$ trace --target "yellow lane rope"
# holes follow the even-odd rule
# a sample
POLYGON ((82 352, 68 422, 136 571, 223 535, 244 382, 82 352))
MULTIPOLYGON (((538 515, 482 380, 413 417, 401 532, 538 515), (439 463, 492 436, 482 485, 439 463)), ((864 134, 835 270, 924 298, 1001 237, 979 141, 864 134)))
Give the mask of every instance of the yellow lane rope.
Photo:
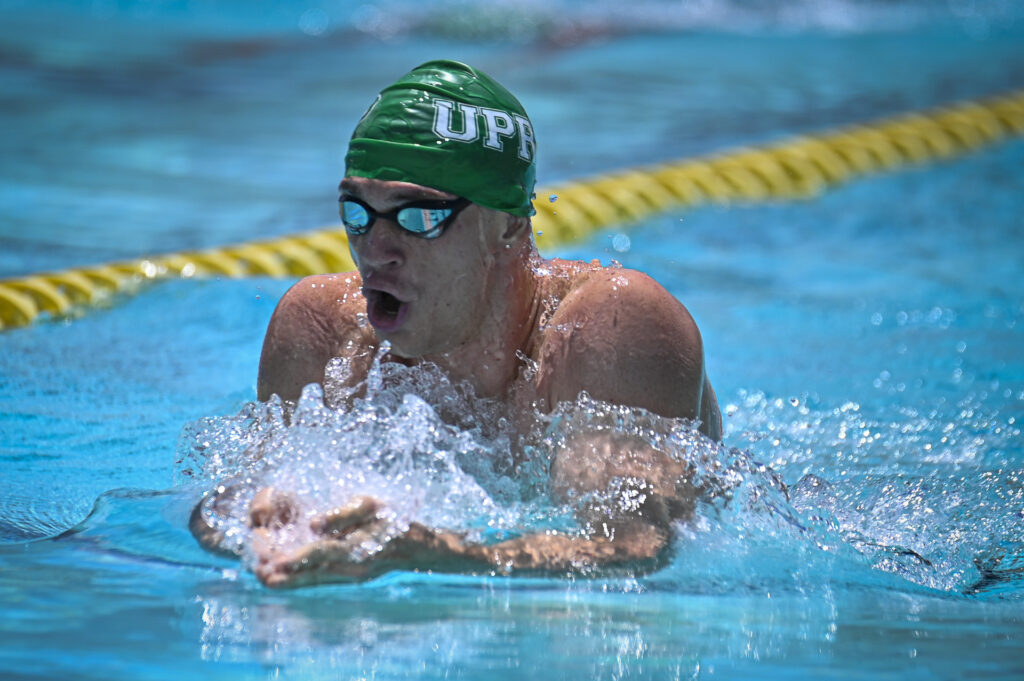
MULTIPOLYGON (((829 187, 863 175, 954 157, 1010 137, 1024 135, 1024 90, 998 97, 899 116, 821 134, 800 136, 759 148, 742 148, 709 156, 623 171, 538 190, 534 222, 539 247, 546 248, 576 240, 596 230, 616 224, 635 222, 654 213, 711 203, 720 204, 809 198, 829 187)), ((344 229, 333 227, 309 233, 198 251, 157 256, 136 260, 0 280, 0 330, 30 324, 42 315, 59 317, 110 299, 113 294, 133 291, 146 281, 169 278, 295 276, 354 269, 344 229)))

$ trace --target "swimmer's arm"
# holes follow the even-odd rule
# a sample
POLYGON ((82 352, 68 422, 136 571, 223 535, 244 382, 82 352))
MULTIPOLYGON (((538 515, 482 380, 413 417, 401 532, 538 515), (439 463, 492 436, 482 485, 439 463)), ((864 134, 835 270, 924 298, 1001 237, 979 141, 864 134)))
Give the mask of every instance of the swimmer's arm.
POLYGON ((632 525, 623 523, 615 528, 618 535, 589 538, 560 533, 529 535, 491 545, 467 544, 461 535, 452 532, 433 530, 414 522, 405 533, 391 540, 378 555, 359 561, 353 560, 351 543, 330 539, 320 539, 286 555, 275 555, 272 548, 255 550, 260 559, 255 572, 264 585, 275 588, 286 588, 370 579, 395 570, 473 574, 488 573, 516 574, 567 573, 591 574, 604 568, 622 568, 635 575, 656 569, 664 562, 670 542, 669 532, 640 521, 632 525))
POLYGON ((526 573, 593 574, 604 570, 620 568, 635 576, 657 569, 664 563, 670 543, 670 533, 645 523, 620 524, 614 529, 615 535, 588 538, 558 533, 530 535, 487 546, 466 546, 465 554, 470 560, 492 571, 511 574, 526 573))
POLYGON ((278 588, 370 579, 394 570, 474 574, 487 573, 519 574, 556 573, 576 573, 589 574, 599 569, 620 567, 636 574, 657 569, 665 559, 671 536, 667 531, 644 522, 618 523, 612 535, 591 538, 553 532, 525 536, 489 545, 468 544, 459 533, 431 529, 415 522, 400 536, 394 538, 375 556, 362 560, 353 560, 351 542, 326 538, 315 541, 288 555, 276 555, 272 549, 255 549, 260 560, 255 573, 266 586, 278 588))
POLYGON ((289 289, 279 302, 268 325, 261 354, 257 383, 257 398, 263 402, 275 394, 284 400, 295 401, 300 397, 303 387, 311 383, 324 384, 326 366, 333 357, 350 357, 352 370, 343 387, 352 387, 364 379, 376 348, 376 339, 367 325, 358 323, 359 315, 365 315, 365 302, 360 292, 361 282, 356 273, 307 276, 289 289))
MULTIPOLYGON (((395 570, 431 571, 461 573, 591 573, 608 569, 624 569, 635 575, 659 568, 668 557, 673 534, 671 523, 692 513, 695 496, 688 466, 643 443, 620 435, 591 434, 575 438, 556 458, 552 468, 552 495, 556 501, 576 504, 587 533, 550 532, 531 534, 492 544, 468 543, 461 534, 413 523, 403 533, 387 540, 388 526, 379 513, 383 506, 371 497, 363 497, 312 522, 311 528, 320 538, 295 551, 280 553, 269 543, 255 546, 259 562, 255 573, 269 587, 289 587, 367 579, 395 570), (380 544, 378 551, 365 559, 353 559, 353 551, 361 546, 380 544)), ((280 517, 287 503, 266 504, 271 495, 261 493, 253 503, 250 522, 255 529, 280 517)))

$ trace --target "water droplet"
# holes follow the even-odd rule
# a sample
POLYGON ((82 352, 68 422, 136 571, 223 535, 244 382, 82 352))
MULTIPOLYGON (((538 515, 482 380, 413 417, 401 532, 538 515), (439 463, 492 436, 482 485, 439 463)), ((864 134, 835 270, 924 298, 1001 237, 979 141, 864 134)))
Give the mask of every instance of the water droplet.
POLYGON ((549 202, 554 203, 558 198, 557 194, 551 194, 549 197, 549 202))

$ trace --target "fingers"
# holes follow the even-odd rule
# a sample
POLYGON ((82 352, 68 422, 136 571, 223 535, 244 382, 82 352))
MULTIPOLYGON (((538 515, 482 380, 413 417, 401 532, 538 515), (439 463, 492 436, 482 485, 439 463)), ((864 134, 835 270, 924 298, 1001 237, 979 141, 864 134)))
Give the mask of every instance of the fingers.
POLYGON ((272 560, 276 557, 280 550, 271 531, 266 528, 254 528, 250 535, 250 547, 253 553, 257 558, 260 564, 262 564, 272 560))
POLYGON ((454 560, 468 554, 459 537, 450 533, 439 533, 419 523, 412 523, 405 532, 381 544, 381 533, 387 530, 382 521, 376 520, 363 527, 351 529, 344 539, 323 538, 287 554, 280 552, 268 541, 266 553, 260 553, 255 539, 267 530, 254 531, 254 544, 260 559, 255 573, 264 585, 274 588, 290 588, 315 584, 365 579, 388 569, 398 569, 407 564, 419 566, 449 564, 454 560), (358 556, 360 544, 378 548, 371 556, 358 556))
MULTIPOLYGON (((318 539, 295 550, 283 549, 280 531, 291 526, 290 532, 302 529, 295 525, 300 515, 296 504, 290 496, 269 487, 258 491, 250 505, 251 547, 257 559, 256 575, 266 586, 277 588, 367 578, 373 567, 371 556, 380 553, 395 537, 388 534, 393 529, 390 520, 379 516, 384 504, 371 496, 357 496, 344 505, 311 519, 309 526, 318 539)), ((425 529, 414 528, 414 534, 429 535, 425 529)))
POLYGON ((334 509, 323 515, 315 517, 311 522, 311 527, 314 532, 334 538, 339 539, 346 537, 357 529, 362 528, 376 520, 382 505, 378 500, 368 496, 357 496, 341 507, 334 509))
POLYGON ((350 543, 331 539, 321 539, 286 555, 277 555, 272 552, 262 559, 255 571, 262 583, 271 588, 294 587, 319 583, 363 578, 367 575, 369 567, 365 564, 353 562, 350 556, 350 543))
POLYGON ((250 505, 249 522, 251 528, 269 528, 278 529, 294 523, 299 515, 294 501, 288 494, 279 491, 272 487, 266 487, 257 492, 250 505))

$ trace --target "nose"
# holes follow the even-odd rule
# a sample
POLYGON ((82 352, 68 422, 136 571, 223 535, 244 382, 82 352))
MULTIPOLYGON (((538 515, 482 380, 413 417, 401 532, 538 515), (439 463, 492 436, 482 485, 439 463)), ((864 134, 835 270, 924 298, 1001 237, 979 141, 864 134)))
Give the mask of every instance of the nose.
POLYGON ((376 218, 368 233, 348 239, 356 263, 360 270, 372 270, 377 271, 400 268, 406 261, 406 249, 405 238, 400 227, 392 221, 384 218, 376 218))

